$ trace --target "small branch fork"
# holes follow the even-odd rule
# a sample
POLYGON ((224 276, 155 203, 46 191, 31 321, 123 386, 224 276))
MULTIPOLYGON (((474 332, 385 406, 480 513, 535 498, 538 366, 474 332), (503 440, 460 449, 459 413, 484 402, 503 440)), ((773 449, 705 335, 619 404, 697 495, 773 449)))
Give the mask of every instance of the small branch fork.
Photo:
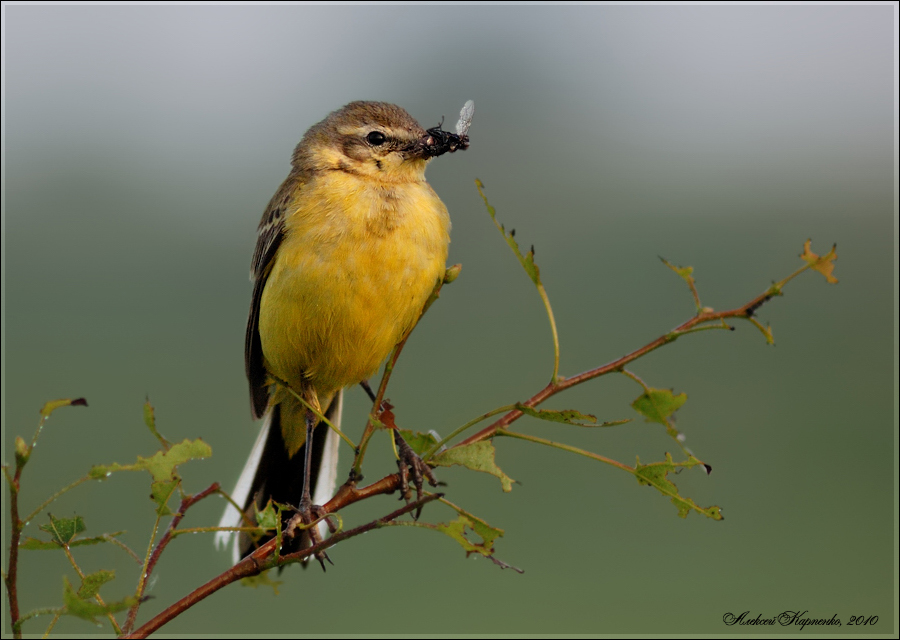
MULTIPOLYGON (((633 361, 675 340, 685 334, 702 330, 717 328, 734 330, 724 322, 728 318, 738 318, 750 320, 757 309, 776 295, 781 295, 781 286, 797 273, 777 284, 742 306, 731 310, 718 312, 704 310, 666 334, 630 353, 609 363, 568 378, 560 376, 522 404, 532 408, 536 407, 551 397, 574 386, 606 374, 623 371, 624 367, 633 361), (719 325, 709 325, 717 321, 723 323, 719 325)), ((461 446, 488 439, 499 431, 504 429, 523 415, 521 411, 514 409, 486 427, 456 445, 461 446)))
MULTIPOLYGON (((302 560, 307 557, 311 557, 344 540, 381 527, 403 515, 419 509, 427 503, 441 498, 444 494, 430 494, 380 518, 350 530, 338 532, 318 544, 287 555, 278 556, 278 537, 270 540, 228 570, 204 584, 160 613, 135 631, 122 636, 126 638, 144 638, 192 606, 224 587, 243 578, 255 576, 270 568, 302 560)), ((393 474, 359 490, 349 482, 340 488, 334 498, 321 507, 324 512, 333 513, 350 504, 380 494, 391 493, 400 487, 400 474, 393 474)), ((161 539, 158 549, 164 544, 161 539)))
POLYGON ((162 552, 174 536, 178 526, 189 508, 201 500, 220 491, 220 485, 216 482, 202 492, 192 496, 186 496, 182 499, 179 509, 172 519, 165 533, 159 541, 150 556, 143 571, 143 575, 138 587, 137 602, 130 608, 123 631, 124 634, 128 634, 134 626, 140 606, 143 601, 143 597, 147 582, 162 552))

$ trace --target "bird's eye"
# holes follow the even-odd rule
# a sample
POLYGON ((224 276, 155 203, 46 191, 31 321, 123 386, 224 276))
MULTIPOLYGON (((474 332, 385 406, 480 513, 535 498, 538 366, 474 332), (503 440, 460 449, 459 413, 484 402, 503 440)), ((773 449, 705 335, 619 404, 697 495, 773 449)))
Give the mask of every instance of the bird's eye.
POLYGON ((378 131, 372 131, 365 137, 368 143, 374 146, 378 146, 382 144, 386 141, 386 136, 382 133, 378 131))

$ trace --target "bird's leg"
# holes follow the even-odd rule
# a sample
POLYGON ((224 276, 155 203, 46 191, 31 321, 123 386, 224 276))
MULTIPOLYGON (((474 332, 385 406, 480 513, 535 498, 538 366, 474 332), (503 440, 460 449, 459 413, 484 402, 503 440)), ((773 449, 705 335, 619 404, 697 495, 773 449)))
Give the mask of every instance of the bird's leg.
POLYGON ((368 380, 362 380, 359 384, 363 389, 373 403, 377 400, 376 395, 369 384, 368 380))
MULTIPOLYGON (((297 525, 303 525, 301 532, 301 547, 313 546, 322 541, 317 525, 312 524, 316 520, 327 515, 320 506, 312 504, 310 488, 311 482, 312 442, 313 431, 318 420, 316 414, 308 409, 305 415, 306 429, 304 480, 300 503, 297 508, 297 512, 290 520, 286 530, 291 537, 297 534, 297 525)), ((324 551, 314 555, 325 571, 324 560, 332 561, 324 551)))

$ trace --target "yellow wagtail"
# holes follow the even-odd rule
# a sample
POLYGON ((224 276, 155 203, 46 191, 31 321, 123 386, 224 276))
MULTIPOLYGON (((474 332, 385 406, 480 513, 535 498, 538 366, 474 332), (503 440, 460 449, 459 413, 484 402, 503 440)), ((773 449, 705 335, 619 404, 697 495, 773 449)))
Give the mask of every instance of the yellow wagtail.
MULTIPOLYGON (((245 359, 253 416, 265 420, 232 496, 252 519, 254 505, 261 509, 269 500, 297 506, 305 522, 312 521, 314 506, 330 499, 335 487, 338 438, 329 428, 314 429, 318 420, 293 394, 339 425, 343 388, 364 381, 375 371, 397 343, 414 327, 424 304, 445 270, 451 223, 445 206, 424 178, 426 166, 433 157, 468 146, 467 132, 473 110, 471 101, 465 106, 455 135, 436 127, 426 131, 405 110, 392 104, 360 101, 348 104, 309 129, 293 153, 291 171, 266 208, 260 223, 250 276, 254 285, 245 342, 245 359)), ((216 543, 223 547, 233 537, 234 562, 253 548, 248 537, 219 532, 216 543)), ((241 526, 241 514, 230 504, 220 522, 221 527, 241 526)), ((307 545, 318 539, 314 527, 307 535, 307 545)))

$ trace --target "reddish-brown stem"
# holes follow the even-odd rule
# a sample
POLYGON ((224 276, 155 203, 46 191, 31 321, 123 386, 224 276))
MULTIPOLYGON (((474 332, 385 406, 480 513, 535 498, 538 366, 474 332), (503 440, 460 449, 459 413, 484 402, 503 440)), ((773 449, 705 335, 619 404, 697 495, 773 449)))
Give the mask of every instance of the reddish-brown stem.
MULTIPOLYGON (((254 576, 275 565, 272 560, 278 540, 273 538, 227 571, 211 580, 163 611, 134 632, 122 637, 131 638, 145 638, 169 621, 205 598, 231 583, 244 578, 254 576)), ((295 562, 320 552, 344 540, 380 527, 386 523, 414 510, 429 502, 440 498, 443 494, 431 494, 411 503, 383 517, 350 530, 337 533, 316 545, 279 558, 277 564, 295 562)), ((399 486, 399 476, 394 474, 395 482, 385 482, 390 476, 362 490, 351 492, 356 496, 351 503, 365 496, 376 494, 368 491, 370 487, 383 483, 385 487, 393 484, 399 486)))
POLYGON ((10 478, 8 472, 8 468, 3 468, 10 486, 10 500, 11 534, 8 569, 5 578, 10 610, 10 621, 15 638, 21 638, 21 630, 19 626, 19 610, 17 594, 17 567, 19 540, 23 526, 18 514, 18 503, 19 481, 22 468, 22 464, 17 464, 15 476, 10 478))
POLYGON ((127 635, 135 624, 138 611, 143 600, 143 592, 148 579, 154 568, 162 552, 173 537, 173 533, 184 517, 188 509, 199 501, 220 490, 220 486, 217 482, 196 495, 184 497, 177 512, 173 517, 166 532, 156 545, 147 563, 144 579, 140 581, 140 588, 137 594, 137 602, 130 608, 123 631, 127 635))
MULTIPOLYGON (((772 291, 767 291, 739 308, 721 312, 702 312, 664 335, 636 350, 612 362, 568 378, 560 377, 557 382, 552 382, 536 394, 522 404, 529 407, 535 407, 554 395, 591 379, 620 370, 629 363, 666 344, 673 341, 682 334, 692 329, 698 325, 728 318, 750 318, 753 312, 773 296, 772 291)), ((499 430, 505 428, 524 414, 518 410, 512 410, 488 426, 462 441, 457 446, 469 444, 490 438, 499 430)))

